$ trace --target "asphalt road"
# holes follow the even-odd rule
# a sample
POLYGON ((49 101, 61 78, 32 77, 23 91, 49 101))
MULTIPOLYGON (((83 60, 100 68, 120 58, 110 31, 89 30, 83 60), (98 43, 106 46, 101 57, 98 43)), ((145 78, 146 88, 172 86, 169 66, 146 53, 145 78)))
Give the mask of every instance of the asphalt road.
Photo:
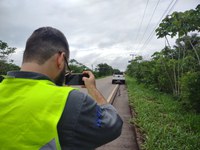
MULTIPOLYGON (((107 77, 99 79, 96 80, 96 84, 97 88, 105 98, 106 99, 108 99, 110 95, 116 86, 115 84, 112 84, 112 76, 108 76, 110 77, 107 77)), ((80 91, 87 93, 87 89, 78 87, 76 87, 80 89, 80 91)))

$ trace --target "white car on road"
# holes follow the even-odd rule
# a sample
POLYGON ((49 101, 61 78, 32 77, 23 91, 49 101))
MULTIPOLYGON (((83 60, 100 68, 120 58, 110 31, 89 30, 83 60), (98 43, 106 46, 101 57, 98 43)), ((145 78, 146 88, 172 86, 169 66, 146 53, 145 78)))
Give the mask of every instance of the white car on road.
POLYGON ((118 73, 114 73, 112 79, 112 84, 116 83, 125 84, 125 76, 123 72, 116 72, 118 73))

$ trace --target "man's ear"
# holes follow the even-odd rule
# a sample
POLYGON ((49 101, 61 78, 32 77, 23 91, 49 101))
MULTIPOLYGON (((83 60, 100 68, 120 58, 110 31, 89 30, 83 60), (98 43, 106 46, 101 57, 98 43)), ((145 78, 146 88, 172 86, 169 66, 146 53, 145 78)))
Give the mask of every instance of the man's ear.
POLYGON ((62 52, 61 54, 57 54, 56 59, 57 66, 60 70, 61 69, 64 67, 65 60, 64 62, 64 53, 62 52))

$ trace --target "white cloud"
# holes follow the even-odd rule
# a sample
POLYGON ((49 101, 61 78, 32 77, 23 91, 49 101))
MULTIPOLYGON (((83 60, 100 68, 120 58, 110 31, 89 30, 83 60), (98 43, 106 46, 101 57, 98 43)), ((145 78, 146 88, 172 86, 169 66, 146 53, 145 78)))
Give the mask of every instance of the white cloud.
MULTIPOLYGON (((121 1, 117 0, 89 0, 85 1, 81 0, 59 0, 55 1, 45 0, 36 0, 32 1, 22 0, 0 0, 0 18, 1 22, 0 27, 0 40, 7 42, 11 46, 20 49, 17 53, 13 55, 13 58, 18 65, 21 65, 22 53, 23 48, 27 39, 34 30, 42 26, 52 26, 57 28, 65 34, 69 43, 71 51, 71 57, 90 67, 99 63, 107 63, 115 68, 125 70, 128 60, 131 59, 130 54, 133 53, 147 57, 156 51, 161 50, 164 45, 163 39, 158 40, 154 37, 144 49, 140 49, 143 47, 144 43, 162 15, 165 11, 170 2, 171 1, 160 1, 158 7, 145 35, 144 34, 149 20, 157 1, 150 0, 146 12, 142 25, 140 26, 141 21, 145 7, 147 1, 135 0, 125 0, 121 1), (139 28, 140 28, 140 32, 138 33, 139 28)), ((182 11, 195 8, 199 2, 199 0, 183 0, 177 2, 177 3, 173 10, 182 11)))

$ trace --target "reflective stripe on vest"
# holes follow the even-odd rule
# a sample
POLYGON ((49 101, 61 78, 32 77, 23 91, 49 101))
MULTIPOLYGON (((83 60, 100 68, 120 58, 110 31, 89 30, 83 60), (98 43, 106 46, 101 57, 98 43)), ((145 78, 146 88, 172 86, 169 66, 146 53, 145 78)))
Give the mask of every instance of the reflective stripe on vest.
POLYGON ((0 85, 0 149, 13 149, 17 150, 32 149, 30 150, 39 149, 44 150, 48 148, 55 149, 60 149, 57 130, 57 124, 62 114, 68 95, 73 88, 67 87, 62 87, 56 86, 53 82, 46 80, 23 79, 21 78, 5 78, 0 85))

